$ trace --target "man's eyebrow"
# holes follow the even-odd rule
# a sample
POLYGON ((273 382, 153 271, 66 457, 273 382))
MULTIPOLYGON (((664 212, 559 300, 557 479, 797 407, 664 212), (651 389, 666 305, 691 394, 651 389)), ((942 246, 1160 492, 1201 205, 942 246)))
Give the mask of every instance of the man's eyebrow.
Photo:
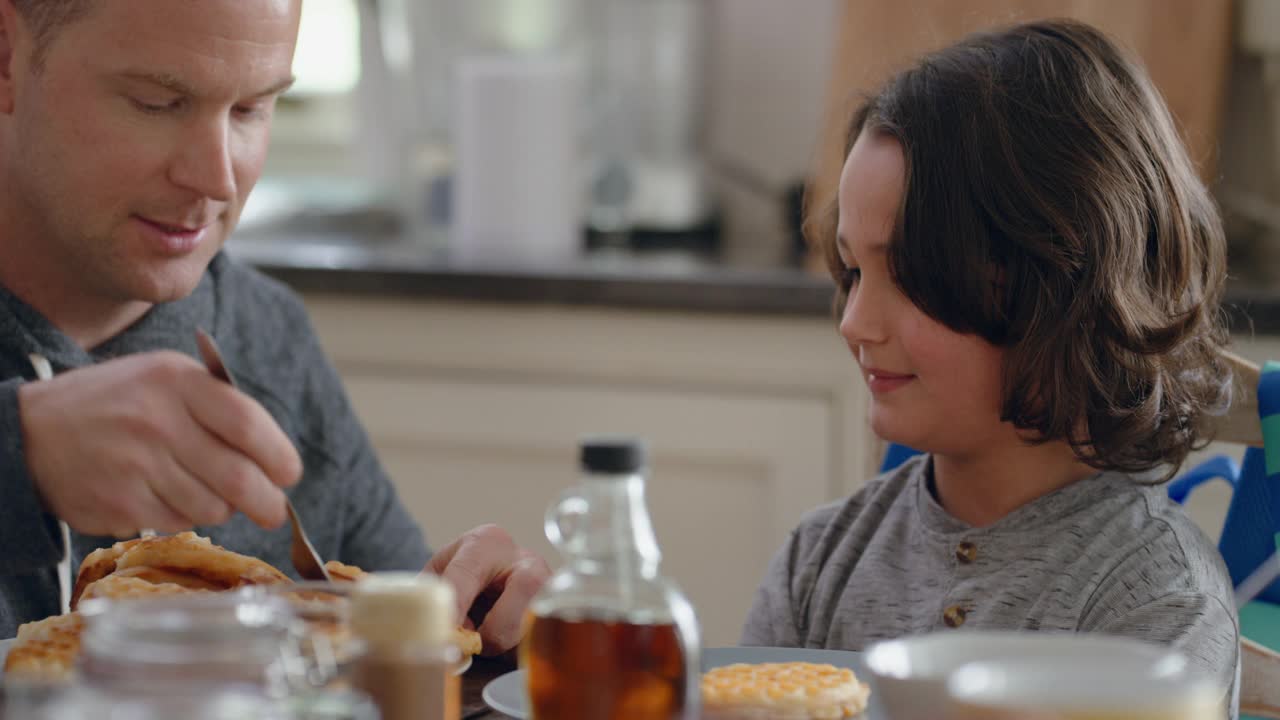
MULTIPOLYGON (((168 73, 143 71, 127 71, 119 74, 124 78, 152 83, 180 95, 191 96, 196 94, 192 88, 180 79, 168 73)), ((264 97, 284 92, 296 82, 296 76, 291 75, 250 96, 255 98, 264 97)))
POLYGON ((148 82, 165 88, 175 93, 183 95, 195 95, 194 91, 188 85, 171 74, 160 72, 139 71, 126 71, 119 74, 119 76, 127 79, 148 82))
POLYGON ((296 76, 292 75, 275 83, 264 90, 253 94, 252 97, 258 98, 265 97, 282 93, 289 89, 296 81, 296 76))

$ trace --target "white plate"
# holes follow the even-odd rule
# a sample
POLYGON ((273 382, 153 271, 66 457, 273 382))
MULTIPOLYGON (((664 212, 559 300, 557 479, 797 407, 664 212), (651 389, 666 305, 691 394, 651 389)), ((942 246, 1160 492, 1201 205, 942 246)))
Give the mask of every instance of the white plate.
POLYGON ((467 656, 459 666, 455 670, 454 674, 460 676, 466 672, 472 666, 473 660, 473 656, 467 656))
MULTIPOLYGON (((849 651, 762 647, 725 647, 704 649, 702 655, 702 671, 735 663, 800 662, 825 663, 854 670, 860 681, 870 683, 870 673, 862 661, 862 653, 849 651)), ((527 720, 529 711, 525 687, 525 674, 523 670, 516 670, 494 679, 483 689, 482 697, 491 708, 520 720, 527 720)), ((861 717, 865 720, 886 720, 873 687, 868 709, 861 717)))

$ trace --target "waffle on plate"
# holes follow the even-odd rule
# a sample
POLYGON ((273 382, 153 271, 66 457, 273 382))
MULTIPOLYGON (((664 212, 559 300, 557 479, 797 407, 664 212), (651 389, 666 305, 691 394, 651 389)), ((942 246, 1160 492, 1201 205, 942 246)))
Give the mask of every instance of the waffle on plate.
POLYGON ((830 665, 804 662, 737 664, 714 668, 703 675, 701 685, 704 716, 709 719, 832 720, 855 717, 866 708, 870 690, 866 684, 860 682, 851 670, 830 665))

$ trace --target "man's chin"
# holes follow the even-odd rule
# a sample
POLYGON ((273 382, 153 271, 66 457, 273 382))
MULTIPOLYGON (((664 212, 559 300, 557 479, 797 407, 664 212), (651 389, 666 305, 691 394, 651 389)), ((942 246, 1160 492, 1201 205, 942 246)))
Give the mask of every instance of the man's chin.
POLYGON ((184 258, 167 261, 134 276, 128 284, 127 294, 132 300, 154 304, 174 302, 188 297, 199 285, 213 257, 201 258, 189 256, 184 258))

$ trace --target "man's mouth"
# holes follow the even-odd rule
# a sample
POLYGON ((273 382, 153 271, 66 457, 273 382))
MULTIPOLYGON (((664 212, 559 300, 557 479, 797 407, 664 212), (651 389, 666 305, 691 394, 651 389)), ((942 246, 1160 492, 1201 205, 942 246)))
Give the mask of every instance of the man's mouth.
POLYGON ((183 221, 175 222, 151 218, 143 216, 134 216, 144 222, 164 232, 177 235, 198 233, 211 225, 213 221, 203 221, 193 222, 183 221))

